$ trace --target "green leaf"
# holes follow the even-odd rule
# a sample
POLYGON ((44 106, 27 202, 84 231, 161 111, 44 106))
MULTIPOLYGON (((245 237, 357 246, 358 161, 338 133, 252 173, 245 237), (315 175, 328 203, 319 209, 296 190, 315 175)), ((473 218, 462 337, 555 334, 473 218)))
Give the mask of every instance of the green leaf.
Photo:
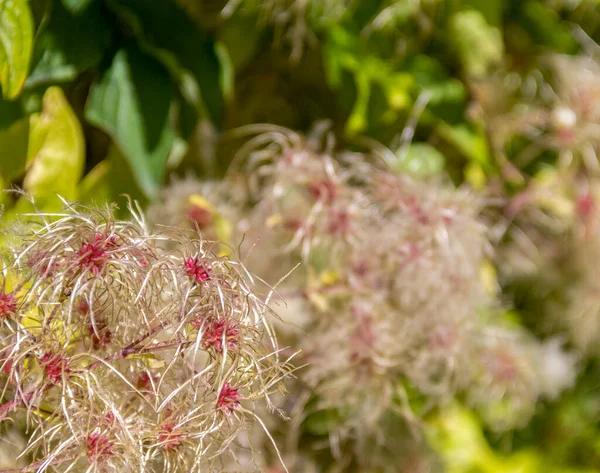
POLYGON ((69 200, 75 200, 77 196, 77 186, 83 172, 85 147, 83 135, 79 121, 65 98, 61 89, 57 87, 51 87, 44 93, 42 113, 31 115, 28 156, 27 160, 30 166, 23 184, 24 189, 34 197, 39 207, 46 209, 61 207, 57 194, 69 200))
POLYGON ((111 41, 111 29, 102 7, 98 2, 91 8, 86 9, 81 15, 76 16, 65 9, 61 4, 57 3, 53 8, 48 25, 39 36, 35 45, 32 71, 26 83, 28 87, 36 86, 40 84, 72 81, 82 72, 98 64, 111 41))
POLYGON ((303 427, 305 431, 314 435, 326 435, 337 427, 341 421, 339 413, 333 409, 329 409, 325 410, 322 410, 309 414, 304 421, 303 427))
POLYGON ((82 180, 79 187, 79 200, 86 203, 96 206, 101 206, 110 203, 118 203, 120 210, 119 214, 125 217, 127 200, 129 198, 133 199, 139 202, 143 205, 147 203, 147 200, 141 191, 135 184, 134 177, 129 165, 116 146, 111 145, 106 158, 94 167, 82 180))
POLYGON ((28 116, 15 122, 7 130, 0 130, 0 176, 5 183, 9 183, 24 174, 27 160, 29 136, 29 126, 30 122, 28 116))
POLYGON ((399 159, 393 164, 394 170, 401 172, 407 172, 421 176, 427 176, 436 174, 442 171, 445 165, 445 158, 437 149, 430 145, 425 143, 412 143, 404 154, 400 150, 396 155, 399 159))
POLYGON ((444 461, 445 471, 451 473, 478 472, 487 473, 498 470, 499 461, 487 443, 477 419, 474 413, 456 404, 447 407, 436 415, 430 417, 425 427, 425 432, 429 443, 444 461))
POLYGON ((464 101, 466 97, 466 91, 464 85, 457 78, 452 78, 439 61, 429 56, 423 55, 418 55, 411 58, 406 65, 407 72, 414 76, 415 82, 419 90, 428 94, 429 98, 428 104, 435 105, 446 102, 450 102, 455 103, 464 101))
POLYGON ((487 23, 495 27, 500 27, 502 23, 503 8, 509 3, 504 0, 463 0, 463 7, 470 7, 482 13, 487 23))
POLYGON ((28 72, 31 55, 33 39, 33 21, 27 0, 0 0, 0 85, 2 89, 2 93, 5 98, 12 99, 18 96, 23 87, 28 72))
POLYGON ((539 2, 528 1, 523 4, 523 15, 519 18, 526 29, 536 42, 544 44, 559 52, 570 54, 576 53, 579 47, 577 42, 571 33, 570 29, 557 12, 539 2))
POLYGON ((452 126, 446 123, 442 123, 436 128, 439 135, 443 138, 468 160, 479 164, 485 172, 490 172, 493 166, 491 153, 484 129, 483 124, 472 124, 474 125, 463 124, 452 126))
POLYGON ((222 42, 216 42, 215 49, 220 65, 220 86, 224 97, 228 102, 233 98, 235 79, 235 71, 233 65, 233 63, 226 45, 222 42))
POLYGON ((206 112, 216 125, 222 121, 224 108, 223 94, 220 88, 222 75, 215 41, 210 34, 200 29, 198 25, 188 17, 184 10, 172 2, 163 0, 110 0, 109 5, 133 31, 144 51, 159 60, 170 72, 185 98, 201 112, 206 112))
POLYGON ((92 2, 92 0, 61 0, 63 6, 71 12, 77 14, 82 12, 87 9, 92 2))
POLYGON ((407 110, 412 102, 412 93, 415 85, 413 76, 404 72, 395 70, 393 64, 376 56, 366 49, 352 32, 341 27, 334 27, 330 32, 324 51, 325 69, 329 86, 335 89, 341 87, 344 73, 348 72, 352 75, 356 91, 356 96, 346 126, 346 132, 351 135, 363 132, 369 126, 375 125, 370 118, 369 113, 375 89, 381 91, 386 101, 387 111, 379 117, 382 122, 389 123, 396 119, 399 111, 407 110))
POLYGON ((8 128, 15 122, 20 119, 25 117, 26 115, 23 110, 23 106, 21 100, 14 101, 2 100, 0 97, 0 129, 4 129, 8 128))
POLYGON ((111 163, 107 160, 103 160, 94 167, 81 181, 78 189, 79 201, 99 207, 111 201, 110 183, 111 171, 111 163))
POLYGON ((169 124, 169 113, 174 92, 168 73, 155 60, 141 52, 136 45, 132 44, 117 52, 110 67, 102 76, 99 83, 93 84, 85 110, 86 119, 110 135, 132 168, 136 180, 146 195, 151 198, 157 195, 165 175, 165 168, 175 137, 175 133, 169 124))
POLYGON ((484 14, 476 10, 466 10, 455 13, 450 20, 450 39, 454 44, 461 62, 466 73, 470 76, 477 78, 482 77, 489 73, 492 67, 502 62, 504 49, 501 31, 487 22, 484 14))
POLYGON ((239 11, 225 22, 219 29, 219 38, 226 46, 231 59, 232 67, 237 71, 241 70, 249 64, 256 55, 257 50, 260 45, 260 41, 263 31, 256 27, 258 18, 239 11))

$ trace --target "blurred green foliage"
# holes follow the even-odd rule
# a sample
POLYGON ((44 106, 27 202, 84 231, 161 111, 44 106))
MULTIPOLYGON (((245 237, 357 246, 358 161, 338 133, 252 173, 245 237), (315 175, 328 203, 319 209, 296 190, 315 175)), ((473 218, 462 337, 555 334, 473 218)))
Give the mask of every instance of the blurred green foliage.
MULTIPOLYGON (((596 0, 552 1, 518 0, 334 0, 306 2, 308 10, 296 11, 293 1, 145 0, 0 0, 0 184, 6 188, 18 186, 34 196, 42 210, 54 210, 60 203, 56 195, 87 202, 119 201, 124 193, 145 203, 155 198, 171 173, 194 172, 213 179, 226 171, 235 143, 227 139, 229 129, 262 121, 307 131, 318 119, 331 119, 337 135, 348 146, 359 146, 366 138, 384 143, 393 153, 392 167, 426 176, 445 170, 459 183, 466 180, 476 187, 498 176, 502 167, 489 140, 489 124, 470 112, 478 83, 501 68, 524 76, 539 66, 539 57, 545 53, 578 54, 582 46, 575 33, 582 30, 596 43, 600 38, 600 2, 596 0), (410 119, 416 121, 411 145, 399 145, 399 139, 410 119)), ((510 439, 509 453, 500 453, 507 440, 485 436, 475 417, 458 408, 431 419, 430 435, 441 454, 449 460, 450 472, 560 472, 600 470, 599 398, 588 394, 599 386, 584 386, 561 404, 547 407, 529 428, 510 439)), ((336 413, 308 417, 305 428, 313 435, 325 435, 336 413)), ((2 194, 8 216, 30 204, 17 194, 2 194)))

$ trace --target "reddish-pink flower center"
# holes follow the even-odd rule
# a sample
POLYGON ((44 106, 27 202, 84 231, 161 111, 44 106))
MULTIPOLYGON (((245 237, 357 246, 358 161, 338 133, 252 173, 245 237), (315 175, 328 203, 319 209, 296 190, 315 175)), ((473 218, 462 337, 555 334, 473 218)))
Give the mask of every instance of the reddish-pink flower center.
POLYGON ((595 202, 593 197, 590 193, 586 193, 580 196, 579 196, 576 202, 576 208, 577 214, 581 220, 586 220, 590 218, 593 214, 596 207, 595 202))
POLYGON ((165 450, 174 450, 178 448, 182 443, 184 437, 182 433, 178 433, 176 429, 176 423, 172 422, 167 422, 161 425, 157 438, 160 443, 165 450))
POLYGON ((212 269, 206 265, 197 257, 191 257, 186 260, 184 264, 186 274, 194 279, 199 283, 204 284, 211 279, 210 274, 212 269))
POLYGON ((236 324, 228 323, 226 325, 226 320, 216 320, 207 327, 203 335, 203 348, 207 349, 213 347, 218 352, 222 351, 224 341, 226 344, 228 349, 233 349, 239 341, 238 337, 239 331, 236 324))
POLYGON ((77 251, 78 263, 81 268, 88 269, 96 276, 104 267, 108 260, 110 255, 110 251, 118 247, 118 244, 114 235, 109 237, 98 233, 94 235, 92 240, 82 244, 79 250, 77 251))
POLYGON ((329 233, 340 235, 343 235, 348 233, 350 229, 350 213, 345 210, 338 210, 332 209, 329 213, 329 222, 328 229, 329 233))
POLYGON ((409 211, 412 215, 421 224, 426 225, 430 222, 430 218, 425 211, 415 196, 409 196, 405 199, 405 203, 407 206, 409 211))
POLYGON ((502 349, 497 349, 487 354, 485 361, 488 368, 494 380, 501 383, 515 380, 518 376, 519 372, 518 366, 516 361, 512 354, 506 350, 502 349))
POLYGON ((212 224, 213 220, 213 216, 210 211, 197 205, 191 204, 188 208, 186 213, 186 217, 190 219, 198 225, 198 227, 202 229, 207 227, 212 224))
POLYGON ((15 315, 17 308, 17 302, 14 296, 10 294, 0 291, 0 319, 7 319, 12 317, 15 315))
POLYGON ((229 382, 225 382, 220 391, 217 402, 217 409, 223 409, 226 413, 230 413, 235 408, 240 406, 239 400, 241 396, 239 393, 239 389, 231 386, 229 382))
POLYGON ((114 454, 113 448, 115 443, 111 441, 108 436, 97 431, 95 431, 87 436, 86 441, 87 455, 90 462, 100 461, 104 461, 110 456, 114 454))
POLYGON ((353 363, 357 363, 369 358, 372 351, 375 345, 376 340, 374 331, 373 330, 371 318, 365 315, 359 315, 359 323, 354 332, 351 338, 351 344, 350 361, 353 363))
POLYGON ((136 382, 137 388, 141 390, 148 390, 152 389, 152 386, 158 382, 159 378, 158 374, 151 374, 145 371, 138 378, 136 382))
POLYGON ((96 324, 96 329, 91 323, 89 326, 89 332, 92 337, 92 340, 94 348, 104 347, 111 343, 112 337, 112 332, 108 329, 100 324, 96 324))
POLYGON ((61 381, 63 374, 67 374, 71 372, 68 366, 68 359, 58 354, 54 354, 47 351, 40 359, 40 363, 44 370, 46 375, 52 383, 57 384, 61 381))
POLYGON ((324 202, 326 204, 330 205, 335 199, 337 193, 335 183, 329 179, 325 179, 310 186, 310 191, 312 195, 315 200, 324 202))
POLYGON ((451 349, 455 344, 457 340, 457 336, 455 328, 451 326, 447 325, 437 325, 434 329, 430 337, 430 342, 433 348, 439 350, 445 351, 451 349))

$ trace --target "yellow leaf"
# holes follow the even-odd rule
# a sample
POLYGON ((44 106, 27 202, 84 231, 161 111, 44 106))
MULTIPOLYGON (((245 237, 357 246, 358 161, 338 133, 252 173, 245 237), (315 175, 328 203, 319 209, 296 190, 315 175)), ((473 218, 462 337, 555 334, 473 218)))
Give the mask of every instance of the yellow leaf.
POLYGON ((279 214, 274 214, 269 216, 266 220, 266 226, 269 228, 274 228, 282 224, 283 223, 283 219, 281 215, 279 214))
POLYGON ((33 21, 27 0, 0 0, 0 84, 4 98, 13 99, 18 96, 22 89, 27 76, 31 57, 33 41, 33 21))
POLYGON ((330 286, 336 283, 339 279, 339 275, 337 271, 333 270, 327 270, 329 271, 325 271, 320 274, 320 283, 324 286, 330 286))
POLYGON ((483 286, 488 293, 493 296, 498 293, 498 288, 497 273, 495 268, 492 263, 488 261, 483 261, 480 266, 480 275, 483 286))
POLYGON ((218 256, 227 256, 232 252, 228 245, 231 241, 232 231, 231 223, 222 215, 215 208, 209 201, 200 195, 195 194, 188 197, 188 204, 207 211, 211 214, 213 221, 212 225, 217 239, 224 244, 219 245, 219 249, 218 256))
POLYGON ((470 162, 467 166, 465 170, 465 180, 476 190, 480 190, 484 188, 486 184, 486 177, 481 165, 475 162, 470 162))
POLYGON ((424 428, 430 444, 440 455, 445 465, 445 470, 451 473, 463 473, 467 471, 477 471, 488 473, 498 471, 498 459, 487 442, 475 415, 467 409, 457 404, 453 404, 430 418, 424 428))
POLYGON ((28 157, 30 168, 24 181, 24 188, 36 198, 37 204, 45 210, 63 207, 58 199, 57 194, 69 200, 77 199, 77 186, 82 175, 84 167, 84 139, 80 124, 75 114, 69 105, 61 89, 57 87, 51 87, 44 93, 42 113, 31 115, 28 157))
POLYGON ((161 359, 157 359, 154 354, 133 354, 128 356, 128 358, 140 359, 145 366, 151 369, 158 369, 162 368, 166 365, 166 361, 161 359))
POLYGON ((22 316, 21 321, 21 325, 34 336, 41 333, 41 324, 42 322, 36 309, 31 309, 22 316))
POLYGON ((91 203, 100 206, 111 201, 111 190, 109 182, 111 171, 111 162, 107 160, 103 160, 94 167, 80 182, 78 190, 78 199, 83 202, 91 203))
POLYGON ((215 214, 216 212, 215 208, 211 205, 209 201, 200 195, 194 194, 187 199, 189 204, 200 208, 206 210, 212 214, 215 214))
POLYGON ((52 407, 47 405, 41 404, 39 408, 37 409, 32 409, 32 412, 36 414, 40 417, 44 419, 46 419, 52 416, 54 412, 53 408, 52 407))

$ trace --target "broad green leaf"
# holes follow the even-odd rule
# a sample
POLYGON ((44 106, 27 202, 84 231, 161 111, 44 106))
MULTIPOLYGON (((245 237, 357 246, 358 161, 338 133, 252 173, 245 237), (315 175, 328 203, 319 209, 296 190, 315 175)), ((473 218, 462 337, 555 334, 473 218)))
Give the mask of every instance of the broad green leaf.
POLYGON ((486 176, 484 172, 480 163, 474 161, 470 161, 465 167, 464 172, 464 180, 474 189, 479 190, 483 190, 487 182, 486 176))
POLYGON ((119 215, 124 218, 129 215, 127 211, 127 205, 130 199, 138 202, 143 206, 148 203, 148 199, 138 185, 136 185, 136 179, 133 171, 127 159, 116 145, 111 145, 104 161, 109 164, 109 170, 106 177, 110 194, 109 202, 116 203, 120 210, 119 215))
POLYGON ((447 473, 462 473, 474 471, 485 472, 497 471, 498 465, 497 459, 487 443, 476 417, 472 412, 458 405, 454 405, 446 408, 429 419, 425 428, 428 442, 443 459, 447 473))
POLYGON ((561 18, 558 13, 548 6, 546 6, 541 2, 531 1, 523 2, 523 14, 519 19, 536 42, 549 46, 559 52, 570 54, 574 53, 578 50, 579 46, 577 42, 573 36, 569 27, 561 18))
POLYGON ((27 87, 35 86, 40 84, 72 81, 82 72, 98 64, 110 43, 111 31, 106 14, 99 3, 87 9, 80 15, 75 15, 66 10, 60 3, 56 3, 51 13, 49 22, 37 39, 35 44, 32 71, 26 82, 27 87))
POLYGON ((219 31, 219 38, 226 46, 229 53, 234 71, 240 71, 250 63, 255 56, 256 52, 260 45, 260 40, 263 33, 259 28, 256 28, 257 18, 253 16, 247 15, 242 12, 238 12, 223 24, 219 31))
POLYGON ((174 93, 171 81, 168 74, 160 64, 140 51, 133 43, 117 52, 110 67, 92 87, 85 110, 85 115, 88 121, 102 129, 111 136, 121 152, 128 162, 139 185, 146 195, 151 198, 156 196, 164 179, 167 161, 176 136, 169 124, 169 113, 174 93))
POLYGON ((180 88, 183 96, 201 111, 205 111, 217 125, 221 122, 224 108, 223 94, 220 88, 222 78, 215 42, 211 35, 203 30, 192 20, 188 16, 183 9, 171 1, 157 0, 110 0, 109 5, 133 31, 145 52, 155 57, 167 68, 180 88))
POLYGON ((13 123, 8 129, 0 130, 0 175, 5 183, 9 183, 24 173, 27 160, 29 137, 29 118, 25 117, 13 123))
POLYGON ((28 72, 33 42, 33 21, 27 0, 0 0, 0 81, 3 97, 10 99, 17 97, 22 89, 28 72))
POLYGON ((452 78, 439 61, 432 57, 425 55, 418 55, 409 59, 403 69, 410 73, 414 78, 416 85, 419 90, 428 94, 429 99, 428 104, 433 105, 448 102, 456 103, 465 101, 466 95, 466 91, 462 82, 455 78, 452 78))
POLYGON ((86 10, 92 2, 94 0, 61 0, 64 7, 73 13, 78 14, 86 10))
POLYGON ((449 143, 468 160, 478 163, 486 173, 492 169, 492 160, 491 153, 487 139, 482 125, 478 123, 473 125, 462 124, 453 126, 443 123, 438 126, 437 133, 449 143))
POLYGON ((135 184, 133 175, 127 162, 115 145, 111 145, 106 158, 96 165, 80 182, 78 200, 94 206, 101 207, 107 204, 114 203, 119 206, 118 214, 123 217, 127 216, 127 205, 130 199, 137 201, 142 205, 146 204, 147 200, 141 191, 135 184))
POLYGON ((395 171, 406 172, 421 176, 426 176, 436 174, 440 172, 444 169, 445 162, 445 158, 437 149, 430 145, 425 143, 412 143, 406 151, 400 150, 396 153, 397 161, 392 165, 395 171))
POLYGON ((504 49, 502 35, 499 29, 487 23, 485 16, 479 11, 471 9, 455 13, 450 20, 450 39, 455 47, 465 72, 476 79, 487 75, 493 67, 502 61, 504 49))
POLYGON ((544 471, 548 472, 548 466, 543 465, 543 455, 542 455, 534 450, 519 451, 513 455, 508 456, 504 458, 500 457, 496 467, 488 469, 490 473, 536 473, 544 471))
POLYGON ((401 27, 407 22, 414 19, 421 9, 420 1, 406 0, 396 0, 389 5, 384 4, 384 8, 380 11, 378 13, 372 21, 371 29, 376 30, 392 30, 401 27))
POLYGON ((24 113, 22 101, 18 100, 14 101, 4 100, 0 98, 0 129, 7 129, 14 123, 18 120, 26 117, 26 114, 24 113))
POLYGON ((85 147, 83 134, 78 119, 65 98, 61 89, 57 87, 51 87, 44 93, 42 113, 31 115, 28 156, 27 160, 30 166, 23 184, 25 190, 35 198, 38 205, 42 208, 48 207, 61 206, 56 194, 70 200, 75 200, 77 196, 77 186, 83 172, 85 147))
POLYGON ((337 88, 341 86, 344 72, 352 74, 356 91, 356 96, 350 116, 346 124, 346 132, 351 135, 364 131, 368 125, 372 126, 369 113, 373 90, 377 87, 383 94, 387 103, 387 112, 379 117, 384 122, 389 123, 396 119, 399 111, 408 109, 412 103, 412 96, 415 85, 414 77, 406 72, 396 70, 394 65, 370 53, 351 32, 339 27, 334 27, 331 32, 325 47, 325 69, 330 87, 337 88))
POLYGON ((341 420, 338 411, 331 409, 326 410, 322 410, 309 414, 306 418, 303 424, 303 430, 314 435, 326 435, 335 429, 339 425, 341 420))
POLYGON ((127 357, 129 359, 137 359, 148 368, 153 369, 158 369, 162 368, 166 365, 166 361, 162 359, 157 359, 155 355, 151 353, 147 354, 132 354, 127 357))
POLYGON ((233 98, 235 79, 235 71, 233 65, 233 63, 226 45, 222 42, 216 42, 215 49, 220 65, 220 86, 224 97, 228 102, 233 98))
MULTIPOLYGON (((9 200, 9 195, 5 192, 0 192, 0 206, 2 206, 6 204, 9 200)), ((6 245, 6 239, 3 235, 0 238, 0 250, 4 249, 6 245)), ((7 188, 7 184, 5 180, 3 179, 1 175, 0 176, 0 188, 5 189, 7 188)), ((2 213, 0 213, 0 217, 4 217, 2 213)))
POLYGON ((507 6, 507 2, 504 0, 463 0, 463 7, 470 7, 482 13, 487 23, 495 27, 501 26, 502 20, 503 8, 507 6))
POLYGON ((78 192, 78 200, 82 202, 94 205, 99 207, 111 201, 110 179, 111 173, 111 163, 107 160, 103 160, 94 167, 89 173, 84 176, 79 185, 78 192))

